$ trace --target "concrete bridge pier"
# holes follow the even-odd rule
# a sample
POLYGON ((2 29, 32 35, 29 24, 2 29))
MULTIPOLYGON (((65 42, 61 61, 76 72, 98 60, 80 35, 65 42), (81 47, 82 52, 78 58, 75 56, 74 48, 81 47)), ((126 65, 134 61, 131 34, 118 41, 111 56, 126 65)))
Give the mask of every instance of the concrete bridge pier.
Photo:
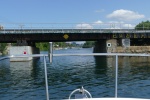
MULTIPOLYGON (((18 40, 17 42, 17 46, 10 46, 9 55, 28 55, 35 54, 39 54, 40 52, 39 48, 36 48, 35 43, 33 42, 28 42, 25 40, 18 40)), ((10 61, 28 61, 33 59, 33 57, 27 57, 23 58, 10 58, 10 61)))
POLYGON ((118 43, 117 44, 117 39, 102 39, 100 40, 95 42, 95 44, 94 51, 92 52, 97 53, 107 53, 116 52, 116 50, 118 43))
MULTIPOLYGON (((39 48, 28 46, 11 46, 10 49, 9 54, 12 55, 28 55, 35 54, 39 54, 40 52, 39 48)), ((33 59, 33 57, 27 57, 23 58, 10 58, 10 61, 29 61, 33 59)))

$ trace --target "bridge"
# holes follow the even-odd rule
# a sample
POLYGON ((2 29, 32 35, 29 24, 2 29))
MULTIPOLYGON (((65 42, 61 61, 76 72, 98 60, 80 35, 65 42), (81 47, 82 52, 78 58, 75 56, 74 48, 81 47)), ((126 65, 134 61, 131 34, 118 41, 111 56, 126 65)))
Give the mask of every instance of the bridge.
MULTIPOLYGON (((111 25, 104 25, 104 27, 100 27, 103 25, 99 24, 97 25, 93 24, 89 25, 91 24, 76 25, 81 27, 72 26, 74 27, 67 26, 66 28, 66 24, 61 27, 61 28, 57 26, 58 27, 34 27, 31 25, 33 27, 25 27, 24 25, 20 25, 20 27, 17 27, 17 28, 13 26, 9 27, 4 26, 3 28, 0 28, 0 42, 3 43, 16 43, 20 46, 30 46, 35 47, 35 43, 38 42, 52 42, 79 41, 96 41, 94 52, 118 52, 118 46, 126 47, 138 45, 138 46, 143 45, 150 45, 150 40, 149 42, 150 34, 150 30, 143 30, 146 28, 142 28, 141 30, 134 29, 133 27, 123 27, 123 25, 109 24, 111 25), (107 27, 110 26, 109 28, 107 27), (96 25, 96 29, 95 27, 96 25)), ((122 47, 121 49, 122 51, 120 52, 125 52, 122 47)))
MULTIPOLYGON (((150 30, 143 30, 144 28, 141 30, 137 30, 133 28, 135 27, 130 27, 131 25, 126 24, 121 24, 117 23, 113 24, 112 23, 106 24, 92 24, 94 23, 88 24, 75 24, 57 23, 59 24, 52 23, 48 24, 5 24, 0 25, 4 27, 0 28, 0 42, 10 43, 19 41, 36 42, 55 42, 60 41, 58 42, 65 41, 96 41, 102 39, 123 39, 127 38, 131 39, 144 38, 150 38, 150 30), (128 27, 124 27, 124 26, 128 26, 128 27)), ((132 26, 136 26, 134 25, 132 25, 132 26)))
POLYGON ((143 30, 125 29, 1 29, 0 32, 0 42, 10 43, 12 42, 16 42, 19 40, 23 40, 31 42, 47 42, 68 41, 96 41, 102 39, 123 39, 128 38, 132 39, 143 38, 150 38, 150 30, 143 30))

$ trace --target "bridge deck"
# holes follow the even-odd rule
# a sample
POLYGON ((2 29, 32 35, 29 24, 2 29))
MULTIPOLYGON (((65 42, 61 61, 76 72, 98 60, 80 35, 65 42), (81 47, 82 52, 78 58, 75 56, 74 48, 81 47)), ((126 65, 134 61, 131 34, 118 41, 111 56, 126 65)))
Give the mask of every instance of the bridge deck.
POLYGON ((24 40, 30 42, 48 42, 65 41, 96 41, 100 39, 113 39, 132 38, 150 38, 150 30, 143 30, 125 29, 1 29, 0 32, 0 42, 10 43, 11 42, 15 42, 19 40, 24 40))

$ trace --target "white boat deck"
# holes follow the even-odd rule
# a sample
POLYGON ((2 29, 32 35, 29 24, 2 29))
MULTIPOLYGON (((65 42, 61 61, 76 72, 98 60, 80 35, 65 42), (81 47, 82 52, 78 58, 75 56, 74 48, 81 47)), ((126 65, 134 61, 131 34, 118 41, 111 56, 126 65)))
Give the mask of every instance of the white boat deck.
POLYGON ((87 98, 85 99, 67 99, 70 100, 150 100, 150 99, 146 99, 136 98, 87 98))

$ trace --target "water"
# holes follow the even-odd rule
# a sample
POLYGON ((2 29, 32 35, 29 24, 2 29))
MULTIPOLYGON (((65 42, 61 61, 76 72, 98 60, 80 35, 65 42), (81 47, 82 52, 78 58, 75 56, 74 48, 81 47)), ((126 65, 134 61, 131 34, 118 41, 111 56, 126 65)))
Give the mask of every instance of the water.
MULTIPOLYGON (((114 97, 115 92, 115 58, 111 57, 101 57, 95 58, 92 56, 64 56, 62 57, 54 57, 52 64, 47 63, 48 71, 48 78, 49 90, 50 100, 54 100, 67 99, 69 95, 73 90, 82 86, 90 92, 94 98, 103 97, 114 97)), ((10 62, 7 60, 0 61, 0 100, 46 100, 45 92, 45 88, 44 69, 43 59, 42 57, 39 59, 34 61, 24 62, 10 62)), ((119 78, 118 93, 118 97, 144 98, 150 98, 150 58, 146 57, 119 57, 119 78)), ((92 49, 69 49, 65 50, 59 50, 53 52, 55 53, 92 53, 92 49)), ((40 52, 43 53, 48 53, 46 52, 40 52)), ((48 61, 48 57, 46 60, 48 61)))

